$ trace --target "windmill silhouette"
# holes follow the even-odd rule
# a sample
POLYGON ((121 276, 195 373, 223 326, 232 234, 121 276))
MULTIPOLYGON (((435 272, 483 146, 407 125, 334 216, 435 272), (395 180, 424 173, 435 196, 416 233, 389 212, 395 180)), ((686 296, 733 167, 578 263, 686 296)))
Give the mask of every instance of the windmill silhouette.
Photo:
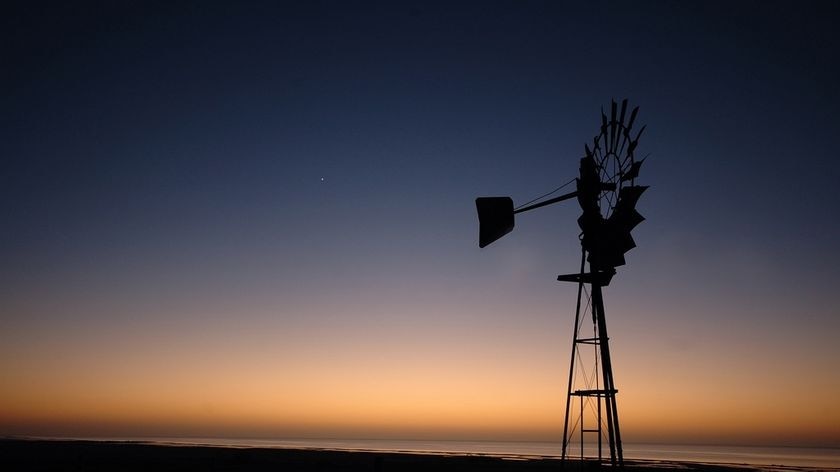
POLYGON ((602 289, 609 284, 618 267, 625 264, 624 254, 636 246, 630 232, 645 219, 634 208, 647 187, 634 184, 644 159, 636 160, 635 152, 645 126, 633 135, 633 128, 639 111, 637 106, 627 115, 627 99, 621 102, 620 111, 617 103, 612 100, 609 118, 602 109, 600 133, 593 138, 592 146, 585 144, 585 155, 581 159, 576 191, 536 203, 514 208, 511 197, 478 197, 476 203, 480 226, 479 246, 483 248, 511 231, 515 224, 513 215, 577 197, 583 213, 577 220, 580 228, 581 258, 580 272, 558 276, 558 281, 577 283, 578 287, 563 434, 562 461, 567 459, 572 438, 579 437, 581 460, 585 454, 584 445, 587 435, 597 435, 597 461, 603 462, 603 438, 608 440, 610 465, 623 467, 623 455, 616 397, 617 390, 613 374, 602 289), (592 334, 583 334, 584 319, 587 312, 591 314, 592 334), (587 351, 593 361, 591 369, 587 371, 583 358, 587 351))

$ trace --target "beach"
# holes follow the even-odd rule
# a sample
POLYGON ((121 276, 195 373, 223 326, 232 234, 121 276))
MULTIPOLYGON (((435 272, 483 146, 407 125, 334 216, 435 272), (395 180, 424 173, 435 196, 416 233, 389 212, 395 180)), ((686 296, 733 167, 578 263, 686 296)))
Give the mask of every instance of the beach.
MULTIPOLYGON (((19 439, 0 440, 0 466, 3 470, 16 471, 72 470, 93 471, 171 471, 270 471, 443 471, 511 471, 586 470, 599 470, 598 464, 569 461, 564 466, 558 458, 529 458, 518 456, 503 457, 482 455, 452 454, 425 454, 369 451, 340 451, 334 450, 151 444, 135 441, 41 440, 19 439)), ((739 464, 719 464, 692 462, 627 460, 624 467, 634 471, 661 471, 669 470, 698 471, 812 471, 837 469, 739 464)))

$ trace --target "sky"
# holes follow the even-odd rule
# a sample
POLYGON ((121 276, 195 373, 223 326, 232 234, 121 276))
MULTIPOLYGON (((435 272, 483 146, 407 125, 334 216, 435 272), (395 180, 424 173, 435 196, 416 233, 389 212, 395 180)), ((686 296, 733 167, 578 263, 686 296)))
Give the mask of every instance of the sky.
POLYGON ((192 436, 218 437, 560 440, 577 288, 555 280, 579 267, 578 205, 572 200, 518 216, 514 232, 480 250, 474 198, 505 194, 522 204, 576 177, 584 144, 597 135, 601 108, 626 97, 648 127, 636 153, 649 156, 636 183, 650 185, 637 207, 647 219, 632 232, 638 244, 604 293, 623 439, 629 441, 840 447, 840 296, 837 129, 840 124, 840 39, 834 32, 837 7, 829 2, 123 2, 12 2, 0 19, 3 61, 0 163, 0 435, 97 437, 192 436))

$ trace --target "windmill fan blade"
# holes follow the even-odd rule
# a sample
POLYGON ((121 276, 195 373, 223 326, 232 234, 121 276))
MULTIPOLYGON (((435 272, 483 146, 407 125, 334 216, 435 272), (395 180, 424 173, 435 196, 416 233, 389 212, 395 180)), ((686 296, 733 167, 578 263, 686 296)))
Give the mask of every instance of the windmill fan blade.
POLYGON ((608 220, 613 230, 617 232, 625 231, 629 233, 633 228, 645 220, 645 218, 633 208, 629 209, 624 208, 619 211, 615 211, 608 220))
POLYGON ((619 122, 619 123, 624 124, 624 121, 626 113, 627 103, 627 99, 622 100, 619 122))
POLYGON ((614 211, 606 221, 607 232, 615 238, 622 237, 622 235, 629 235, 632 230, 645 219, 642 215, 637 212, 634 208, 625 207, 614 211))
POLYGON ((632 155, 635 150, 638 144, 638 140, 633 140, 635 141, 631 141, 628 147, 627 151, 627 155, 632 155))
POLYGON ((649 186, 626 186, 621 188, 618 201, 616 204, 616 210, 628 208, 634 208, 641 195, 649 186))
POLYGON ((640 130, 636 137, 634 141, 637 142, 638 142, 642 134, 646 128, 646 125, 644 125, 640 130))
POLYGON ((644 221, 645 221, 645 217, 639 213, 635 208, 627 218, 627 222, 626 223, 629 228, 632 229, 639 224, 644 221))
POLYGON ((601 133, 605 135, 606 137, 607 127, 607 118, 602 108, 601 112, 602 122, 601 129, 601 133))
MULTIPOLYGON (((634 179, 638 177, 640 168, 645 159, 634 162, 631 167, 621 178, 621 182, 623 182, 634 179)), ((632 150, 636 147, 633 144, 632 147, 628 149, 628 153, 632 153, 632 150)))
POLYGON ((636 107, 632 110, 630 118, 628 123, 625 129, 625 135, 628 139, 629 138, 631 129, 632 129, 634 123, 639 109, 638 105, 637 107, 636 107))
POLYGON ((632 237, 628 232, 621 239, 618 243, 618 247, 622 254, 627 252, 636 247, 636 243, 632 237))

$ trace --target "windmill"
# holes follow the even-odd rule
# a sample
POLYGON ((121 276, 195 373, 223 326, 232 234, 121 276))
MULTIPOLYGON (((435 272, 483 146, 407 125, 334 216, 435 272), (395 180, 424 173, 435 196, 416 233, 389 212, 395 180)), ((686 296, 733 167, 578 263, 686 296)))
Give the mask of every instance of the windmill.
POLYGON ((580 228, 581 258, 580 272, 558 276, 558 281, 571 282, 578 285, 561 457, 564 462, 570 453, 571 440, 578 436, 580 443, 580 458, 584 459, 584 443, 588 436, 597 435, 597 461, 603 462, 603 438, 608 440, 610 465, 623 467, 623 456, 616 398, 617 389, 614 382, 602 289, 609 284, 618 267, 625 264, 624 254, 636 246, 630 231, 645 219, 634 209, 639 198, 648 187, 634 184, 643 161, 635 159, 635 151, 645 126, 635 132, 633 128, 638 114, 638 106, 627 115, 627 99, 619 105, 612 100, 609 117, 602 109, 600 131, 590 144, 584 146, 585 153, 581 160, 575 191, 537 203, 515 208, 511 197, 482 197, 475 199, 480 225, 479 246, 484 247, 513 230, 515 214, 576 198, 583 212, 577 221, 580 228), (592 334, 582 333, 587 312, 591 314, 592 334), (588 371, 582 357, 587 353, 595 360, 588 371))

